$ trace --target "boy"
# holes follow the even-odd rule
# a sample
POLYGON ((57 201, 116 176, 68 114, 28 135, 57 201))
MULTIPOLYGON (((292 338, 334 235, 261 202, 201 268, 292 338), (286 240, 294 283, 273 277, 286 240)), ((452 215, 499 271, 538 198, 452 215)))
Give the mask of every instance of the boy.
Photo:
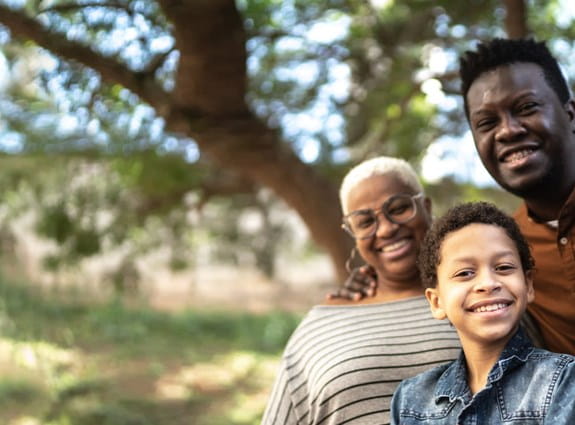
POLYGON ((460 424, 575 424, 575 357, 534 348, 518 324, 527 306, 534 298, 532 275, 534 264, 528 246, 515 223, 511 218, 489 203, 477 202, 456 206, 434 224, 426 236, 419 257, 420 272, 432 313, 436 319, 448 319, 457 330, 463 350, 458 360, 403 381, 395 392, 392 402, 392 424, 460 424))

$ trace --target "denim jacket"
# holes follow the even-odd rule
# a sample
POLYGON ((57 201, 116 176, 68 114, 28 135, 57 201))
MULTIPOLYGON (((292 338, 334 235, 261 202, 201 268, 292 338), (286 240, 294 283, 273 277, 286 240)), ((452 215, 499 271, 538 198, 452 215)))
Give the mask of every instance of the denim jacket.
POLYGON ((497 424, 530 425, 538 424, 569 425, 575 424, 575 356, 554 353, 534 347, 523 331, 519 330, 508 342, 499 359, 488 375, 486 386, 473 396, 466 381, 467 369, 463 352, 455 361, 428 371, 402 382, 393 396, 391 409, 392 425, 492 425, 497 424))

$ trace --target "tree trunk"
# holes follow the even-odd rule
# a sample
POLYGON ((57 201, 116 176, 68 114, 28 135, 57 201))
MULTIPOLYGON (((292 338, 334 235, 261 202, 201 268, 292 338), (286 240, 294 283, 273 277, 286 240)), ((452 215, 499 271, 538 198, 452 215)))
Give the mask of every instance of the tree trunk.
POLYGON ((509 39, 515 39, 524 38, 528 36, 527 14, 526 7, 524 0, 505 0, 504 2, 506 10, 505 23, 505 28, 509 39))

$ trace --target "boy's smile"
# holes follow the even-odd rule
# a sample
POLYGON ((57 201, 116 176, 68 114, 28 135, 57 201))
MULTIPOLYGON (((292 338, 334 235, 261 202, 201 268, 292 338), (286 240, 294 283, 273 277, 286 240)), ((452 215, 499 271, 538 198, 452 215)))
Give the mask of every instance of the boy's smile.
POLYGON ((440 262, 437 268, 437 288, 427 288, 426 294, 435 317, 441 319, 447 318, 455 326, 464 345, 469 340, 483 345, 505 344, 514 332, 527 305, 534 297, 530 273, 524 273, 515 243, 500 226, 488 224, 474 223, 447 234, 441 244, 440 253, 440 262))

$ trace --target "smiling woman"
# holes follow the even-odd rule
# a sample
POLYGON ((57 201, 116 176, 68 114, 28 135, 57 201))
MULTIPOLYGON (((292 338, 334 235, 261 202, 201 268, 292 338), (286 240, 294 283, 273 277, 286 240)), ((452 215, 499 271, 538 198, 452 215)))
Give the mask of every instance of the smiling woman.
POLYGON ((416 174, 407 162, 395 158, 379 157, 361 163, 347 174, 341 186, 340 197, 345 218, 342 227, 355 239, 356 247, 362 258, 375 270, 378 286, 377 295, 358 301, 332 299, 325 305, 314 306, 291 337, 285 350, 279 373, 263 419, 264 425, 287 424, 389 424, 389 408, 392 395, 399 382, 428 368, 454 359, 460 351, 457 336, 450 324, 432 319, 415 264, 419 247, 431 222, 431 201, 424 195, 416 174))

